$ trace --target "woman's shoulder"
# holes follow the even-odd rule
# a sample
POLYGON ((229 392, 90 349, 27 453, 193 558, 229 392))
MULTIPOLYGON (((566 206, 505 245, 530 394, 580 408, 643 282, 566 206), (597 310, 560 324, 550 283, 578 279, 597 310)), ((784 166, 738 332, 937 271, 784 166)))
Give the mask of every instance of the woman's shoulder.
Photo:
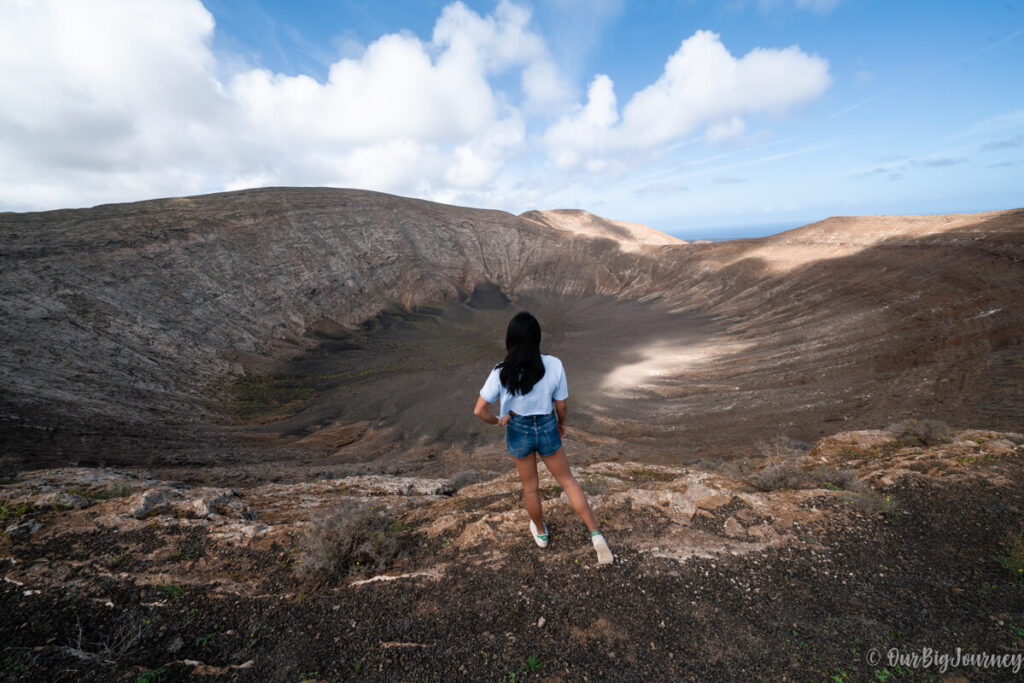
POLYGON ((558 367, 562 367, 562 363, 559 358, 553 355, 547 354, 541 354, 542 362, 546 365, 550 365, 558 367))

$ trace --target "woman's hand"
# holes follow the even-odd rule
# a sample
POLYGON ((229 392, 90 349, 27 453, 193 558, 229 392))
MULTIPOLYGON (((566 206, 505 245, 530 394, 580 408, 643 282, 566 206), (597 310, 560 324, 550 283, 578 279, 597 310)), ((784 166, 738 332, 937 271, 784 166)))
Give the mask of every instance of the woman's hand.
POLYGON ((566 425, 563 423, 559 423, 557 426, 557 431, 558 429, 559 436, 564 438, 566 435, 566 425))
POLYGON ((502 422, 490 412, 489 403, 481 397, 478 397, 476 405, 474 409, 474 414, 481 420, 488 424, 495 426, 501 426, 502 422))
POLYGON ((502 427, 506 426, 510 419, 511 415, 511 413, 507 413, 499 420, 498 425, 502 427))

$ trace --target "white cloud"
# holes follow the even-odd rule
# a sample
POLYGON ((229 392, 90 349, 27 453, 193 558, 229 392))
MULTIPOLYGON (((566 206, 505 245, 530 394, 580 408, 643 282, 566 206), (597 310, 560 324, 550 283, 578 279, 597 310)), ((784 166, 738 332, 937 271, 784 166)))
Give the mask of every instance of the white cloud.
POLYGON ((51 207, 84 202, 146 197, 176 191, 186 182, 190 188, 203 187, 194 164, 200 164, 218 149, 216 130, 200 121, 223 116, 227 104, 211 74, 215 65, 208 46, 213 30, 213 19, 200 3, 159 0, 140 3, 97 0, 86 3, 4 3, 0 31, 0 128, 0 207, 51 207))
POLYGON ((709 125, 705 135, 707 140, 713 143, 726 141, 740 137, 746 131, 746 125, 743 119, 738 116, 733 116, 730 119, 709 125))
POLYGON ((756 49, 741 58, 734 58, 721 43, 718 35, 707 31, 699 31, 683 42, 667 62, 663 73, 655 82, 635 94, 625 106, 620 121, 612 80, 605 75, 596 76, 588 92, 587 102, 549 128, 545 140, 557 165, 566 169, 595 154, 653 149, 684 137, 704 126, 709 126, 708 139, 722 139, 741 133, 745 126, 742 116, 757 113, 779 114, 820 96, 829 85, 828 62, 823 58, 805 53, 795 46, 782 49, 756 49))
POLYGON ((198 0, 94 0, 86 4, 44 0, 32 3, 6 3, 0 23, 0 90, 18 95, 0 100, 0 208, 47 208, 270 184, 333 184, 421 194, 442 191, 446 183, 458 189, 480 187, 500 172, 507 156, 517 154, 526 137, 522 116, 488 80, 496 74, 521 68, 525 92, 537 108, 555 105, 565 81, 550 62, 544 40, 530 28, 530 10, 502 0, 490 15, 480 16, 458 1, 447 6, 437 20, 430 43, 407 33, 385 35, 331 64, 325 83, 304 75, 288 76, 232 63, 228 72, 211 51, 214 19, 198 0))
POLYGON ((553 111, 561 111, 571 104, 573 97, 573 87, 568 83, 555 65, 547 59, 538 59, 531 63, 523 70, 521 79, 523 92, 525 96, 524 109, 530 113, 543 113, 553 111))
MULTIPOLYGON (((559 169, 581 167, 591 173, 620 174, 636 153, 648 153, 701 130, 712 144, 744 136, 750 114, 782 112, 818 96, 829 84, 827 61, 794 48, 753 51, 741 58, 731 56, 714 33, 700 32, 683 42, 658 79, 629 99, 621 110, 611 78, 599 74, 590 81, 584 104, 542 37, 532 27, 529 9, 501 0, 490 14, 479 14, 458 1, 443 8, 428 41, 403 31, 340 50, 323 81, 304 75, 291 76, 245 65, 233 56, 213 54, 214 19, 199 0, 92 0, 88 3, 40 0, 0 4, 0 179, 0 210, 53 208, 266 185, 327 185, 360 187, 453 201, 497 202, 530 201, 557 187, 560 180, 543 167, 546 154, 559 169)), ((620 1, 603 2, 605 17, 620 11, 620 1)), ((575 13, 586 8, 579 0, 560 0, 575 13)))

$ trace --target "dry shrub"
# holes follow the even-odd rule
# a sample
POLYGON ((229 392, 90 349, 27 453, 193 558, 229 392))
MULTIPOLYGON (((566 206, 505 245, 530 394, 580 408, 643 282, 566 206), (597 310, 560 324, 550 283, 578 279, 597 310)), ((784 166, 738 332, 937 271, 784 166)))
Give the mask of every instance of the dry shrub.
POLYGON ((748 480, 753 487, 763 492, 785 489, 796 489, 807 488, 810 483, 810 477, 808 473, 792 461, 783 461, 785 462, 768 464, 748 480))
POLYGON ((605 493, 609 487, 609 483, 607 479, 598 475, 596 476, 580 477, 579 482, 583 490, 589 495, 599 495, 605 493))
POLYGON ((303 557, 295 566, 294 570, 299 579, 310 582, 326 581, 355 572, 372 570, 381 572, 387 568, 387 564, 398 557, 400 549, 399 537, 404 531, 403 526, 386 509, 353 499, 346 499, 325 516, 312 521, 302 541, 303 557))
POLYGON ((820 488, 855 490, 861 487, 855 471, 838 469, 828 466, 822 466, 812 471, 800 465, 796 458, 791 458, 778 462, 770 463, 747 480, 754 488, 765 492, 774 490, 820 488))
POLYGON ((870 488, 864 488, 847 496, 846 502, 853 505, 857 509, 863 513, 868 515, 879 514, 885 514, 891 511, 893 500, 891 495, 878 492, 870 488))
POLYGON ((720 459, 712 463, 706 464, 706 468, 717 472, 723 476, 732 479, 744 479, 751 475, 757 468, 756 463, 747 458, 739 458, 737 459, 720 459))
POLYGON ((914 419, 890 424, 886 429, 903 447, 926 447, 950 442, 952 438, 952 432, 948 425, 941 421, 932 419, 914 419))
POLYGON ((836 489, 853 490, 860 487, 860 483, 857 477, 856 471, 847 469, 837 469, 826 465, 815 470, 812 477, 817 487, 836 489))
POLYGON ((784 436, 779 436, 769 440, 759 440, 756 445, 758 453, 761 457, 772 459, 784 459, 796 457, 810 450, 810 445, 802 441, 784 436))

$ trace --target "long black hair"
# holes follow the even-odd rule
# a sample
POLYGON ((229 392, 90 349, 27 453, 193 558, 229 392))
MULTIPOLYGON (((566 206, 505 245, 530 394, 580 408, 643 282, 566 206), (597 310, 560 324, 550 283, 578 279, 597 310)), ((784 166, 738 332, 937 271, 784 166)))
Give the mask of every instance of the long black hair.
POLYGON ((501 369, 499 377, 502 385, 512 394, 527 394, 544 375, 545 371, 540 352, 541 330, 538 320, 528 312, 524 311, 514 315, 507 328, 506 341, 507 357, 498 365, 501 369))

